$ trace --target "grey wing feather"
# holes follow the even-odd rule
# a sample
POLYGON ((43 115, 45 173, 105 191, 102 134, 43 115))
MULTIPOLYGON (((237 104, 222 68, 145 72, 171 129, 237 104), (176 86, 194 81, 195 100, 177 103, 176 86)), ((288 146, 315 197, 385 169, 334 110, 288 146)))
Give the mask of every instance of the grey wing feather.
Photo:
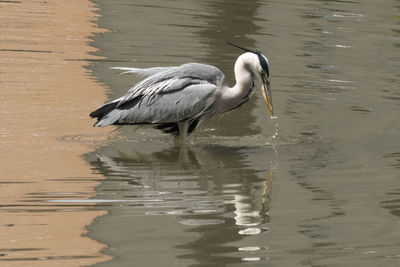
POLYGON ((100 121, 95 126, 104 126, 112 124, 132 124, 155 123, 160 123, 177 122, 195 118, 202 115, 210 106, 213 103, 216 86, 212 84, 194 84, 186 87, 182 90, 158 95, 156 100, 149 104, 148 103, 140 104, 136 101, 128 102, 110 112, 100 121))
POLYGON ((144 68, 140 68, 122 67, 112 67, 109 69, 123 70, 121 71, 125 71, 119 74, 123 75, 122 74, 132 73, 137 74, 141 76, 150 76, 158 73, 164 71, 166 71, 175 67, 162 67, 144 68))
POLYGON ((125 103, 139 97, 149 96, 150 101, 154 96, 160 93, 171 91, 179 90, 191 84, 202 83, 209 83, 218 86, 218 84, 224 77, 223 73, 216 67, 208 65, 196 63, 190 63, 175 67, 169 67, 167 70, 159 72, 145 79, 130 89, 125 96, 120 99, 118 106, 120 106, 125 103))
POLYGON ((216 90, 220 84, 224 79, 224 75, 220 70, 213 66, 195 63, 190 63, 176 67, 170 67, 154 74, 140 82, 129 90, 126 95, 104 105, 90 115, 93 117, 98 117, 98 122, 94 125, 99 126, 104 126, 114 124, 166 123, 167 122, 177 122, 195 118, 202 115, 210 106, 214 100, 216 90))

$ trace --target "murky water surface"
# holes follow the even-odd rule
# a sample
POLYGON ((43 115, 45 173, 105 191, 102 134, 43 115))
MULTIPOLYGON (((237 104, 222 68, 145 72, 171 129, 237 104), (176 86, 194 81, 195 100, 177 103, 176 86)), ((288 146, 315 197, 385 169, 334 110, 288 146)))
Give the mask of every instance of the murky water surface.
MULTIPOLYGON (((71 104, 81 101, 72 111, 79 127, 60 125, 40 130, 33 124, 32 138, 40 141, 40 146, 67 156, 38 158, 35 143, 10 134, 14 131, 24 132, 24 120, 14 128, 4 127, 0 133, 2 149, 15 156, 6 161, 0 187, 8 197, 1 197, 1 220, 0 263, 18 266, 27 262, 39 266, 57 264, 67 266, 99 265, 104 266, 399 266, 400 259, 400 4, 397 0, 379 1, 219 1, 95 0, 98 10, 97 27, 109 31, 96 34, 89 45, 98 49, 94 54, 90 48, 82 55, 71 54, 62 58, 62 62, 91 63, 76 76, 87 78, 76 81, 80 89, 66 97, 71 104), (261 50, 270 60, 272 67, 271 81, 276 119, 270 119, 260 91, 242 108, 210 122, 184 146, 176 146, 172 137, 147 127, 94 129, 86 114, 106 100, 122 96, 140 78, 108 69, 114 66, 152 67, 177 65, 193 61, 217 65, 234 84, 233 65, 240 51, 227 45, 226 41, 261 50), (45 221, 29 223, 39 213, 45 221), (83 218, 75 227, 64 227, 83 218), (18 161, 21 155, 31 160, 18 161), (40 237, 51 241, 36 242, 40 237), (33 164, 35 172, 26 171, 33 164), (24 154, 24 146, 32 149, 24 154), (44 235, 36 234, 40 228, 44 235)), ((32 96, 22 89, 19 97, 37 97, 44 105, 25 103, 45 119, 36 125, 49 125, 47 112, 39 113, 40 109, 56 103, 65 106, 63 91, 54 91, 54 97, 32 96)), ((2 123, 14 112, 9 105, 3 105, 0 112, 2 123)), ((15 69, 15 77, 34 77, 21 67, 15 69)), ((1 93, 10 99, 17 93, 4 85, 1 93)), ((61 75, 44 72, 37 76, 48 80, 61 75)), ((56 80, 64 88, 75 86, 64 78, 56 80)), ((16 48, 9 47, 0 53, 15 53, 16 48)))

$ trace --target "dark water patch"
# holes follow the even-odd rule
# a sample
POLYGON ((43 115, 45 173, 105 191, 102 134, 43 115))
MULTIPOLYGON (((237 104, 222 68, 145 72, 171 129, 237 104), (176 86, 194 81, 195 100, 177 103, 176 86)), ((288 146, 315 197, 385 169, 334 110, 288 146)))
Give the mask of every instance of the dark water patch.
POLYGON ((21 1, 17 1, 7 0, 0 0, 0 2, 5 3, 23 3, 21 1))
POLYGON ((27 251, 37 251, 46 250, 46 248, 8 248, 10 249, 6 248, 2 248, 1 247, 0 252, 10 252, 27 251))
POLYGON ((387 209, 390 213, 391 214, 395 216, 400 217, 400 189, 392 189, 388 191, 385 194, 391 197, 391 199, 383 201, 380 202, 380 206, 385 209, 387 209), (398 198, 393 198, 396 197, 398 198))
POLYGON ((53 53, 53 51, 41 50, 35 50, 13 49, 0 49, 0 51, 11 52, 20 52, 37 53, 53 53))
POLYGON ((394 152, 392 153, 388 153, 384 155, 383 154, 383 158, 390 160, 390 162, 389 164, 391 167, 400 168, 400 152, 394 152))
POLYGON ((352 106, 349 108, 353 111, 355 111, 361 113, 369 113, 373 110, 371 109, 370 109, 358 106, 352 106))
POLYGON ((48 261, 58 260, 62 260, 81 259, 100 258, 100 256, 93 256, 79 255, 73 256, 51 256, 31 257, 26 257, 6 258, 0 258, 0 263, 1 261, 8 262, 14 262, 23 261, 21 262, 28 261, 45 261, 50 260, 48 261))

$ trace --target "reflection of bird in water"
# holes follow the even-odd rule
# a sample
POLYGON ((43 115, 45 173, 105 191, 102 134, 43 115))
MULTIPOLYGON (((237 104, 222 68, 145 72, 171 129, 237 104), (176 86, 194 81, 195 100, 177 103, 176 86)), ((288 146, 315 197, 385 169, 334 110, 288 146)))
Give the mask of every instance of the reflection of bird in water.
MULTIPOLYGON (((103 218, 99 229, 116 229, 118 234, 102 235, 100 241, 109 244, 124 244, 122 249, 116 249, 116 253, 120 251, 131 253, 137 252, 138 245, 136 243, 139 231, 159 226, 159 222, 175 220, 185 226, 183 232, 181 227, 171 228, 171 234, 176 230, 183 234, 185 238, 168 238, 185 258, 199 258, 206 253, 216 253, 214 257, 218 258, 225 254, 243 257, 246 252, 238 251, 238 247, 254 247, 259 246, 258 241, 245 238, 251 235, 263 234, 268 231, 270 218, 268 214, 272 173, 266 163, 274 157, 274 151, 269 147, 229 147, 213 145, 176 146, 169 144, 155 145, 154 143, 144 144, 138 148, 138 144, 121 140, 109 146, 99 148, 86 156, 95 171, 102 174, 106 177, 97 188, 98 197, 108 200, 108 205, 101 207, 111 214, 103 218), (139 225, 132 230, 132 217, 138 215, 147 226, 139 225), (259 165, 248 158, 258 154, 259 165), (136 244, 135 246, 125 246, 125 244, 136 244), (156 221, 154 215, 158 216, 156 221)), ((263 252, 251 251, 253 256, 263 252)))
POLYGON ((240 55, 236 61, 234 68, 236 83, 232 88, 228 86, 223 73, 217 68, 210 65, 195 63, 190 63, 175 67, 159 67, 144 69, 116 67, 130 73, 136 73, 148 77, 130 89, 127 94, 104 105, 89 115, 93 118, 97 118, 95 125, 101 127, 111 125, 137 125, 150 124, 165 132, 184 137, 192 132, 205 121, 217 114, 221 114, 235 109, 248 101, 254 91, 256 77, 260 77, 262 92, 271 116, 273 111, 271 92, 269 84, 270 69, 268 59, 259 52, 233 45, 246 51, 244 54, 240 55))
MULTIPOLYGON (((121 145, 113 145, 112 148, 102 149, 87 156, 88 160, 97 171, 108 177, 119 177, 115 181, 107 180, 106 184, 113 183, 112 188, 120 188, 117 195, 122 195, 121 199, 129 198, 136 193, 138 198, 145 198, 149 193, 153 198, 160 191, 165 193, 159 196, 165 201, 172 199, 176 201, 182 198, 179 205, 179 210, 188 215, 201 206, 205 210, 217 209, 221 205, 234 205, 234 224, 243 227, 257 228, 260 232, 264 230, 260 226, 268 222, 270 217, 266 214, 269 209, 269 188, 272 182, 272 171, 268 169, 268 179, 265 175, 265 166, 249 166, 246 158, 247 153, 243 151, 243 147, 227 147, 215 145, 189 146, 168 146, 163 149, 158 146, 138 150, 135 143, 129 143, 121 142, 121 145), (196 195, 195 202, 191 201, 192 193, 196 195), (124 180, 129 184, 120 184, 124 180), (222 203, 220 196, 224 196, 222 203), (200 204, 200 199, 205 201, 200 204), (129 187, 134 184, 134 188, 129 187), (181 195, 184 190, 185 194, 181 195)), ((274 154, 274 150, 255 147, 249 148, 250 154, 258 153, 266 157, 262 162, 267 162, 274 154)), ((156 202, 148 202, 154 207, 158 205, 158 199, 152 199, 156 202)), ((194 217, 185 219, 197 219, 198 215, 194 217)))

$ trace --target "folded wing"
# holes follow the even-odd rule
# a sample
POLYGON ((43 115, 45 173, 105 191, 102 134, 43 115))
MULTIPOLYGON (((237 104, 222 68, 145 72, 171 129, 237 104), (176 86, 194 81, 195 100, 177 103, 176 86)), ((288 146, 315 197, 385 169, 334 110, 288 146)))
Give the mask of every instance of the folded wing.
POLYGON ((110 102, 104 105, 97 110, 91 113, 90 116, 98 119, 94 126, 99 126, 133 124, 146 124, 175 123, 187 120, 192 120, 201 116, 210 106, 213 103, 217 86, 218 77, 222 77, 222 73, 217 68, 207 65, 191 63, 183 65, 179 67, 169 67, 162 71, 157 72, 139 83, 130 89, 125 96, 110 102))

